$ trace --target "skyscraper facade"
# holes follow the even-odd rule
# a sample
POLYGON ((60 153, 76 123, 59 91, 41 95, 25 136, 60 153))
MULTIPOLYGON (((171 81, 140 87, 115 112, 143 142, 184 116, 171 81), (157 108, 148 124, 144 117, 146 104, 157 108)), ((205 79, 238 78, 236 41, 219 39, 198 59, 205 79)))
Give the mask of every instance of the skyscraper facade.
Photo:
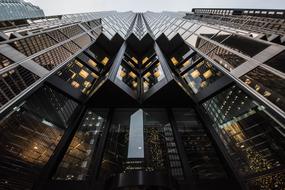
POLYGON ((0 21, 15 20, 25 19, 39 17, 43 17, 45 16, 43 10, 39 8, 39 7, 32 4, 23 0, 1 0, 0 5, 0 21))
POLYGON ((128 190, 133 189, 171 189, 175 190, 194 189, 285 189, 285 170, 284 166, 285 150, 285 86, 284 47, 285 12, 281 10, 205 9, 193 9, 192 13, 163 12, 159 13, 151 12, 140 13, 111 11, 54 16, 27 19, 21 22, 0 23, 0 162, 0 189, 22 190, 69 189, 73 190, 110 189, 128 190))

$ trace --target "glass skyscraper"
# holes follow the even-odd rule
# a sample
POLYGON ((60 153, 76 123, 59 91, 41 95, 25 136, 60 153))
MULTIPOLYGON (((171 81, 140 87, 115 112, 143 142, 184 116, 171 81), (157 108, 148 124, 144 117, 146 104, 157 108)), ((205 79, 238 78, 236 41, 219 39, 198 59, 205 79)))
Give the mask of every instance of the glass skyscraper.
POLYGON ((39 8, 39 7, 32 4, 23 0, 1 0, 0 3, 0 21, 15 20, 25 19, 39 17, 43 17, 45 16, 43 10, 39 8))
POLYGON ((209 189, 280 190, 285 188, 285 45, 285 10, 223 9, 194 9, 189 13, 163 12, 159 13, 151 12, 140 13, 111 11, 64 15, 24 19, 20 21, 0 21, 0 190, 89 190, 93 189, 122 190, 204 190, 209 189))

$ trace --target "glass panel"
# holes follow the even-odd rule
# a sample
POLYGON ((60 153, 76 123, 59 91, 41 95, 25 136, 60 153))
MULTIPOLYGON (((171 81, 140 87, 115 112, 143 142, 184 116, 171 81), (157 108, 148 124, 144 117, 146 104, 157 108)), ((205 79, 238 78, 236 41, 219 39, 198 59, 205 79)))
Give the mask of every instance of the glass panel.
MULTIPOLYGON (((214 50, 209 53, 208 56, 217 63, 224 67, 226 69, 230 71, 242 64, 246 62, 246 59, 243 58, 225 49, 218 46, 214 49, 214 50)), ((207 46, 206 44, 205 46, 207 46)))
POLYGON ((65 34, 68 38, 70 38, 79 34, 83 33, 84 31, 81 27, 77 25, 72 25, 74 26, 70 26, 60 29, 61 32, 65 34))
POLYGON ((262 95, 280 108, 285 111, 285 79, 278 76, 274 74, 269 71, 262 68, 262 67, 258 67, 256 68, 245 75, 241 77, 241 79, 244 83, 248 85, 257 92, 262 95))
POLYGON ((15 107, 12 112, 0 120, 0 160, 1 168, 0 172, 1 180, 1 189, 31 189, 33 184, 40 174, 45 165, 48 161, 61 138, 70 121, 71 116, 77 106, 75 102, 62 95, 48 87, 44 86, 18 107, 15 107))
POLYGON ((276 174, 268 175, 270 176, 265 175, 260 177, 258 177, 255 179, 250 180, 248 183, 249 189, 262 189, 266 190, 273 189, 284 189, 285 187, 285 172, 283 171, 284 172, 280 171, 282 172, 277 172, 276 174))
POLYGON ((75 135, 66 152, 64 157, 59 166, 56 173, 53 177, 53 179, 60 180, 85 180, 89 177, 90 167, 92 163, 95 151, 96 151, 106 122, 107 110, 88 110, 85 114, 79 127, 75 135))
POLYGON ((186 109, 173 109, 174 116, 176 123, 177 129, 180 134, 183 145, 188 159, 188 163, 196 180, 218 179, 227 178, 227 175, 222 165, 222 163, 218 157, 211 140, 208 136, 194 109, 188 108, 186 109))
POLYGON ((46 68, 47 70, 51 70, 57 66, 58 65, 62 63, 70 57, 72 56, 72 54, 64 48, 61 46, 58 47, 53 49, 34 58, 32 60, 38 63, 42 66, 46 68))
POLYGON ((186 81, 196 95, 201 89, 207 88, 206 87, 210 84, 214 82, 218 79, 222 77, 223 75, 221 72, 214 67, 210 63, 205 60, 204 60, 199 63, 192 69, 183 76, 184 80, 186 81))
POLYGON ((19 66, 17 67, 12 69, 4 73, 0 76, 0 107, 7 103, 10 100, 27 88, 39 79, 39 77, 23 67, 19 66))
POLYGON ((284 73, 285 73, 285 67, 284 63, 285 57, 285 51, 284 51, 279 54, 273 57, 273 58, 268 61, 263 64, 265 64, 275 69, 284 73))
POLYGON ((160 63, 157 63, 151 68, 149 70, 143 77, 143 84, 144 92, 146 92, 152 87, 160 81, 165 77, 160 63))
POLYGON ((125 64, 121 64, 118 71, 117 76, 117 78, 123 82, 135 92, 136 92, 139 85, 138 84, 138 77, 135 73, 131 68, 126 66, 125 64))
POLYGON ((55 31, 48 32, 47 34, 59 42, 60 42, 64 41, 68 39, 65 35, 58 30, 53 30, 55 31))
POLYGON ((212 28, 204 26, 200 27, 196 32, 195 30, 195 34, 200 35, 204 37, 210 38, 219 32, 219 30, 212 28))
POLYGON ((144 121, 145 155, 146 165, 149 171, 154 171, 167 172, 177 179, 183 179, 183 172, 179 154, 178 153, 171 126, 168 120, 167 114, 166 114, 165 110, 161 109, 144 109, 144 121))
POLYGON ((218 34, 211 38, 211 40, 213 40, 217 42, 221 42, 226 39, 230 37, 231 34, 227 32, 222 31, 221 30, 218 34))
POLYGON ((275 118, 267 112, 263 106, 253 100, 235 85, 222 92, 204 103, 203 106, 208 114, 212 121, 212 125, 218 134, 224 144, 233 163, 245 180, 249 179, 245 176, 250 176, 251 174, 262 175, 266 172, 266 176, 272 176, 273 178, 275 168, 276 169, 284 167, 283 161, 285 152, 284 149, 285 145, 283 136, 284 132, 283 124, 276 122, 275 118))
POLYGON ((248 56, 252 57, 256 55, 268 47, 270 46, 268 44, 257 41, 256 40, 233 34, 233 35, 223 42, 222 44, 236 51, 248 56))
POLYGON ((108 179, 110 176, 119 173, 123 172, 126 168, 125 168, 124 164, 127 160, 128 146, 129 128, 130 122, 130 116, 137 110, 135 109, 117 109, 114 114, 112 118, 112 122, 109 131, 107 143, 105 147, 103 159, 101 163, 101 165, 100 178, 104 180, 108 179))
POLYGON ((200 39, 197 35, 193 34, 185 41, 187 42, 194 47, 196 47, 201 46, 200 39))
POLYGON ((82 48, 88 46, 86 45, 90 45, 91 42, 95 40, 87 34, 85 34, 73 40, 76 44, 77 44, 82 48))
POLYGON ((97 75, 84 65, 78 60, 73 60, 67 64, 64 68, 57 73, 57 75, 70 84, 73 88, 78 89, 84 94, 88 95, 90 93, 92 85, 93 85, 98 78, 99 76, 97 75))
POLYGON ((110 130, 109 131, 107 143, 101 167, 100 178, 103 179, 107 179, 114 174, 132 172, 137 170, 141 170, 150 172, 155 171, 165 173, 169 173, 177 179, 183 179, 183 171, 181 167, 181 163, 173 135, 172 129, 168 120, 165 110, 161 109, 144 109, 143 119, 144 135, 144 158, 128 158, 128 152, 129 132, 131 115, 137 111, 137 109, 119 109, 115 111, 110 130))
POLYGON ((5 56, 1 54, 0 55, 0 69, 4 68, 12 64, 14 62, 5 56))
POLYGON ((41 34, 39 35, 38 35, 26 38, 10 43, 10 45, 22 53, 27 56, 29 56, 47 48, 52 46, 56 44, 57 42, 51 38, 51 37, 46 34, 41 34))
POLYGON ((73 53, 75 53, 79 51, 81 49, 78 47, 79 46, 74 43, 75 42, 70 41, 62 45, 65 47, 65 48, 73 53))
POLYGON ((189 59, 184 62, 179 69, 182 73, 185 69, 186 69, 193 65, 196 61, 198 61, 201 57, 200 55, 196 53, 196 54, 189 59))
POLYGON ((189 28, 190 27, 194 24, 190 22, 185 22, 182 26, 184 29, 188 30, 189 28))

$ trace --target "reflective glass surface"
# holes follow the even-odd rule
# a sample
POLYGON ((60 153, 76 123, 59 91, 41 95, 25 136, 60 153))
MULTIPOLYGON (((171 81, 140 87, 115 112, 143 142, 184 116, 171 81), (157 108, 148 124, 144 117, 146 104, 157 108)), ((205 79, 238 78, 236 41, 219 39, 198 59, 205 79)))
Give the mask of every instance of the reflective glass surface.
POLYGON ((99 76, 96 74, 82 63, 81 61, 77 60, 73 60, 67 64, 64 68, 57 73, 57 75, 70 84, 73 88, 78 89, 84 94, 88 95, 91 91, 91 88, 94 83, 98 78, 99 76))
POLYGON ((106 110, 97 110, 89 109, 85 114, 80 125, 67 150, 64 157, 59 166, 56 172, 53 177, 53 179, 60 180, 86 180, 89 176, 90 170, 90 166, 95 162, 92 162, 93 158, 98 146, 102 134, 103 128, 104 130, 106 120, 107 112, 106 110))
MULTIPOLYGON (((228 152, 228 153, 238 172, 248 180, 247 176, 254 174, 261 174, 266 171, 268 177, 275 175, 273 171, 284 167, 283 160, 285 151, 284 148, 284 139, 281 135, 285 133, 281 123, 276 120, 273 115, 270 115, 262 105, 252 99, 240 89, 236 86, 233 86, 210 99, 203 104, 205 110, 209 115, 216 131, 228 152)), ((259 187, 262 188, 262 183, 259 183, 259 187)))
POLYGON ((0 160, 1 168, 0 172, 1 180, 1 189, 31 189, 32 185, 39 176, 52 154, 64 133, 70 122, 71 117, 78 105, 74 102, 51 88, 45 86, 42 87, 28 99, 15 108, 0 121, 0 160))
POLYGON ((199 92, 201 90, 205 88, 215 81, 223 76, 224 75, 209 63, 205 60, 204 60, 199 63, 192 69, 183 76, 184 79, 191 88, 195 94, 199 92))
POLYGON ((276 105, 280 108, 285 111, 285 79, 261 67, 256 68, 245 75, 241 77, 241 80, 257 92, 276 105))
POLYGON ((144 74, 143 79, 143 86, 144 92, 146 92, 165 77, 160 63, 156 63, 153 67, 149 69, 149 71, 144 74))
POLYGON ((205 130, 204 127, 194 109, 189 108, 183 109, 175 108, 177 109, 173 109, 174 116, 178 132, 180 133, 182 143, 187 156, 188 162, 193 174, 196 181, 197 182, 204 180, 215 179, 223 179, 227 178, 227 175, 212 143, 212 141, 205 130))

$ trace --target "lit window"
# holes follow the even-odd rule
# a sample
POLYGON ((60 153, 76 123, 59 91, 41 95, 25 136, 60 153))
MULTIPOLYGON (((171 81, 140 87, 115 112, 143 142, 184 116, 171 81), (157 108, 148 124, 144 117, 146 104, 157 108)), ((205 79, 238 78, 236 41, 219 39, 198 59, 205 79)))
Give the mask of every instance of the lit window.
POLYGON ((75 59, 75 63, 80 67, 83 67, 83 64, 82 64, 76 60, 75 59))
POLYGON ((144 84, 144 88, 148 88, 149 84, 147 81, 143 81, 145 82, 142 84, 144 84))
POLYGON ((210 78, 213 74, 211 70, 209 70, 204 73, 203 74, 204 78, 206 79, 210 78))
POLYGON ((183 67, 185 67, 189 65, 190 64, 190 60, 186 61, 183 65, 183 67))
POLYGON ((142 61, 143 65, 144 64, 150 59, 147 57, 145 57, 142 61))
POLYGON ((148 72, 143 76, 147 78, 152 74, 149 72, 148 72))
POLYGON ((138 64, 138 60, 134 57, 132 57, 132 60, 137 64, 138 64))
POLYGON ((96 74, 92 72, 91 74, 92 76, 93 77, 97 79, 98 78, 98 74, 97 76, 96 74))
POLYGON ((137 77, 136 74, 131 71, 129 74, 129 76, 130 76, 134 79, 137 77))
POLYGON ((264 94, 265 97, 267 97, 271 96, 271 92, 267 91, 265 91, 264 94))
POLYGON ((160 71, 159 70, 155 72, 154 75, 157 79, 160 75, 160 71))
POLYGON ((89 81, 85 81, 84 84, 85 87, 88 88, 92 85, 91 84, 89 81))
POLYGON ((177 65, 178 63, 177 59, 174 57, 172 57, 171 60, 173 64, 173 65, 177 65))
POLYGON ((75 88, 79 88, 80 86, 78 82, 74 81, 70 84, 75 88))
POLYGON ((137 86, 137 82, 133 81, 132 84, 135 89, 137 86))
POLYGON ((207 87, 207 82, 205 81, 203 81, 200 86, 202 87, 200 88, 204 88, 207 87))
POLYGON ((200 72, 198 70, 194 70, 191 74, 192 78, 194 78, 194 79, 200 76, 200 72))
POLYGON ((259 91, 261 87, 259 85, 255 85, 255 90, 258 91, 259 91))
POLYGON ((126 74, 122 69, 120 72, 120 77, 123 78, 127 75, 126 74))
POLYGON ((90 74, 86 71, 82 69, 79 74, 82 78, 86 79, 89 75, 90 74))
POLYGON ((96 67, 97 65, 93 60, 89 59, 88 62, 89 65, 93 67, 96 67))
POLYGON ((102 59, 102 64, 105 65, 109 62, 109 58, 108 57, 104 57, 103 61, 102 59))

